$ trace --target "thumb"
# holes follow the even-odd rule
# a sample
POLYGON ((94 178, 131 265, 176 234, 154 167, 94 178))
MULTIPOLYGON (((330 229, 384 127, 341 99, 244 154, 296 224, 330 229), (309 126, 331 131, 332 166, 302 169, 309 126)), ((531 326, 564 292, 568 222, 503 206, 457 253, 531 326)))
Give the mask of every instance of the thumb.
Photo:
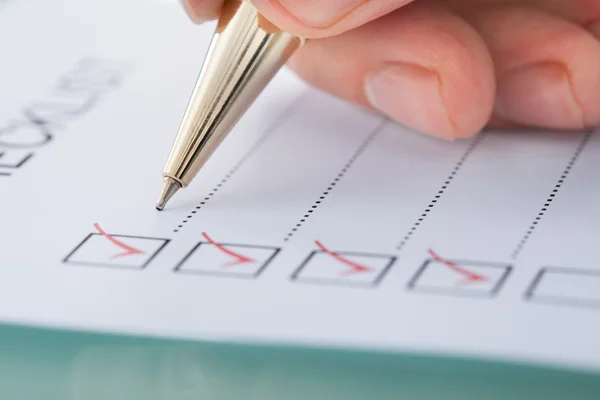
POLYGON ((309 38, 324 38, 338 35, 373 21, 411 3, 416 0, 275 0, 251 0, 257 9, 272 23, 287 32, 309 38))
MULTIPOLYGON (((253 4, 265 18, 278 27, 290 33, 309 38, 322 38, 337 35, 361 26, 413 2, 415 0, 388 0, 384 1, 364 0, 251 0, 253 4)), ((225 1, 240 2, 240 0, 180 0, 192 20, 199 23, 217 18, 225 1)))

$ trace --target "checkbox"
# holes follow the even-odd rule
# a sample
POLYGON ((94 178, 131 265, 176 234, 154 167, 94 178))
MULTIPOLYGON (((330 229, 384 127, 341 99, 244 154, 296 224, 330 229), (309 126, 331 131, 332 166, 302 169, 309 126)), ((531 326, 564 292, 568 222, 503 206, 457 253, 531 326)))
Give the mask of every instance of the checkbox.
POLYGON ((476 261, 454 260, 443 259, 431 251, 433 258, 426 260, 408 284, 408 288, 413 291, 447 295, 493 297, 499 292, 512 269, 512 265, 497 263, 476 261))
POLYGON ((95 233, 90 233, 63 261, 64 263, 88 266, 95 266, 115 268, 138 269, 144 269, 158 254, 168 243, 169 239, 135 236, 107 234, 98 227, 101 232, 95 233))
POLYGON ((532 302, 544 303, 554 305, 560 305, 585 308, 600 308, 600 271, 593 270, 553 267, 545 267, 540 270, 525 294, 525 298, 532 302))
POLYGON ((369 287, 376 286, 384 277, 396 260, 396 256, 353 252, 334 252, 326 248, 319 242, 316 243, 320 249, 312 252, 303 262, 291 277, 293 281, 306 283, 310 283, 328 285, 340 285, 360 287, 369 287))
POLYGON ((237 244, 217 243, 205 235, 208 240, 197 244, 184 258, 176 267, 175 271, 180 273, 199 274, 228 277, 247 278, 257 278, 271 262, 281 249, 274 247, 237 244))

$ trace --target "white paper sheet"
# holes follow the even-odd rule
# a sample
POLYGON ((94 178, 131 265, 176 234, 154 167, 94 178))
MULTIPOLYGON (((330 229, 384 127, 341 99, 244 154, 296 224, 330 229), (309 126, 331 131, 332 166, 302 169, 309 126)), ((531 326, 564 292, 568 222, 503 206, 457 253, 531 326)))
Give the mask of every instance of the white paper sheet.
POLYGON ((181 191, 161 214, 153 208, 161 187, 161 172, 208 45, 213 25, 196 27, 189 23, 175 1, 26 1, 9 2, 0 14, 0 195, 0 318, 7 322, 185 338, 313 345, 401 352, 451 354, 552 364, 573 368, 600 369, 600 266, 598 257, 600 186, 600 135, 591 133, 489 132, 470 140, 448 143, 425 137, 307 86, 286 69, 280 73, 187 190, 181 191))

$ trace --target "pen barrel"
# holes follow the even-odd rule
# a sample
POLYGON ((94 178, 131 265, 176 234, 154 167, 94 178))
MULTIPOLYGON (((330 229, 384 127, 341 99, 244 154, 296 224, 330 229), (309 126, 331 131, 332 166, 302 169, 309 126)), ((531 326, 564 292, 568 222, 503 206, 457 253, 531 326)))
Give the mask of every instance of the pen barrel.
POLYGON ((215 33, 170 154, 163 175, 177 181, 184 187, 188 185, 278 71, 302 44, 303 40, 280 30, 263 18, 251 3, 243 0, 225 1, 215 33))

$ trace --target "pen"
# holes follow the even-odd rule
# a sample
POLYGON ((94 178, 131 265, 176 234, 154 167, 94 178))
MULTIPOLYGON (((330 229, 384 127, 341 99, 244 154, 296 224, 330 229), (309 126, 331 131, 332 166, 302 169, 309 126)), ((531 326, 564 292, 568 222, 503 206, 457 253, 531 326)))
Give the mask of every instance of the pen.
POLYGON ((225 0, 215 32, 175 140, 163 171, 164 186, 155 208, 160 211, 179 189, 187 187, 243 115, 293 53, 304 44, 305 40, 282 31, 265 19, 248 0, 225 0))

